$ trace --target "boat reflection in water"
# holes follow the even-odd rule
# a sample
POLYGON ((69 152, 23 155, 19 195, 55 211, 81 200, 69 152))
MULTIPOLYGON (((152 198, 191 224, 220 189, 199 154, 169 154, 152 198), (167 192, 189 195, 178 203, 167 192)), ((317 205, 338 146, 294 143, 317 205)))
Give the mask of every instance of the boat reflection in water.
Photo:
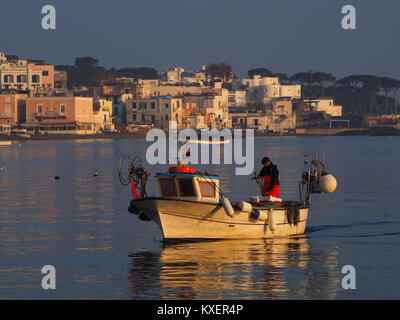
POLYGON ((133 265, 129 277, 134 299, 144 299, 148 298, 159 299, 249 299, 284 298, 320 298, 325 299, 334 298, 340 285, 340 274, 336 259, 337 251, 327 251, 313 250, 306 236, 291 238, 282 238, 255 240, 233 240, 167 243, 160 252, 140 252, 131 254, 133 265))

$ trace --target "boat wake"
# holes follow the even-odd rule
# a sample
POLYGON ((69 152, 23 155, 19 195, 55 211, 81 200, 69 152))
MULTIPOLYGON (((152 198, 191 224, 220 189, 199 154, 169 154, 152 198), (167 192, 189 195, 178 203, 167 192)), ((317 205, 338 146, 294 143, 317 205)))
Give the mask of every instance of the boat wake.
MULTIPOLYGON (((379 222, 372 222, 360 223, 345 225, 328 225, 314 226, 310 227, 306 230, 306 234, 311 234, 322 231, 326 231, 338 229, 352 228, 365 227, 371 227, 385 225, 391 225, 391 226, 400 224, 400 222, 394 221, 383 221, 379 222)), ((400 235, 400 232, 384 232, 382 233, 376 233, 350 234, 334 235, 334 237, 370 237, 387 236, 400 235)))

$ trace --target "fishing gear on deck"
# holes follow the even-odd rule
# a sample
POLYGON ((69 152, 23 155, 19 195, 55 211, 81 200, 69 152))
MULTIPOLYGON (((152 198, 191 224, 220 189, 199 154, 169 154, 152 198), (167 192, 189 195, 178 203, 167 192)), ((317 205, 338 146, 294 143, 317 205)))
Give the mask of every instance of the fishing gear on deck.
POLYGON ((146 186, 150 172, 146 171, 142 165, 140 157, 136 156, 132 160, 129 156, 125 156, 120 158, 118 168, 119 175, 119 179, 122 185, 126 186, 131 184, 132 188, 132 193, 134 198, 141 197, 147 197, 146 186), (137 187, 140 191, 139 195, 136 191, 137 187))

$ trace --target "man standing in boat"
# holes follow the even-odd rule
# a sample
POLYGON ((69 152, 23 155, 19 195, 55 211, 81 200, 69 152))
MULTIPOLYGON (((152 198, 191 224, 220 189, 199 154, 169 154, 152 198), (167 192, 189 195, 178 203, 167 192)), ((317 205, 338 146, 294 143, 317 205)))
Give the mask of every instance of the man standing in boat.
POLYGON ((280 187, 279 178, 279 171, 276 165, 273 164, 268 157, 264 157, 262 160, 263 167, 258 176, 257 177, 257 181, 260 182, 264 177, 264 181, 262 189, 262 196, 271 196, 279 199, 279 191, 280 187))

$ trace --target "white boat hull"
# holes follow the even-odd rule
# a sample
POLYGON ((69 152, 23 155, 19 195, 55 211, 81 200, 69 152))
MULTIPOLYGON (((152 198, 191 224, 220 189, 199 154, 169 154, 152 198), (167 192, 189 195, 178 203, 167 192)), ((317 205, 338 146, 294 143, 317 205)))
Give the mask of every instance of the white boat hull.
POLYGON ((231 141, 229 140, 191 140, 186 143, 190 144, 227 144, 231 141))
POLYGON ((285 207, 277 207, 273 206, 260 208, 254 208, 260 213, 260 217, 256 219, 248 212, 244 212, 237 208, 233 217, 228 216, 223 207, 217 204, 207 203, 194 201, 176 200, 161 198, 145 198, 132 201, 131 205, 141 209, 146 216, 154 221, 163 233, 164 239, 258 239, 280 237, 302 234, 305 232, 306 224, 308 216, 308 207, 300 207, 298 224, 289 223, 288 220, 285 207))

